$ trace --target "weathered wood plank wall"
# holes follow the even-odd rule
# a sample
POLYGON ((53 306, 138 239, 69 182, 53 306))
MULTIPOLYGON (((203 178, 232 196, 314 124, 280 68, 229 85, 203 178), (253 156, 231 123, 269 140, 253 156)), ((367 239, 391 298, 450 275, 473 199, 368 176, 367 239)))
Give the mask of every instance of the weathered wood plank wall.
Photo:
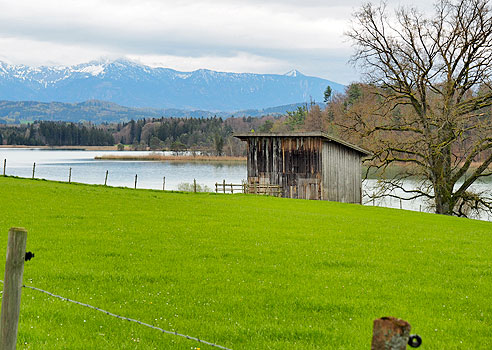
POLYGON ((332 142, 323 142, 322 160, 323 172, 322 170, 324 189, 323 198, 327 200, 351 203, 361 203, 361 157, 360 153, 343 145, 332 142))
POLYGON ((305 137, 252 137, 248 139, 248 180, 251 187, 255 184, 267 184, 278 185, 282 187, 283 197, 313 199, 322 199, 321 168, 321 151, 322 143, 321 138, 305 137))

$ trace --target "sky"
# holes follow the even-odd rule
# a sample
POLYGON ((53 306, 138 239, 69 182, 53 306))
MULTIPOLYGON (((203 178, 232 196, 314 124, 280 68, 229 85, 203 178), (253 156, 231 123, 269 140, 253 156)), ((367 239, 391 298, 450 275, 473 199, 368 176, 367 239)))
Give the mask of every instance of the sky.
MULTIPOLYGON (((126 58, 154 67, 165 67, 183 71, 190 71, 202 68, 220 71, 283 74, 295 68, 306 75, 316 76, 344 84, 360 80, 360 73, 348 62, 353 51, 350 43, 344 34, 349 28, 352 13, 363 4, 361 0, 154 0, 0 0, 0 60, 12 64, 23 64, 33 66, 71 65, 88 62, 92 60, 126 58)), ((423 10, 433 9, 426 0, 414 0, 412 4, 423 10)), ((389 6, 399 7, 399 1, 387 0, 389 6)))

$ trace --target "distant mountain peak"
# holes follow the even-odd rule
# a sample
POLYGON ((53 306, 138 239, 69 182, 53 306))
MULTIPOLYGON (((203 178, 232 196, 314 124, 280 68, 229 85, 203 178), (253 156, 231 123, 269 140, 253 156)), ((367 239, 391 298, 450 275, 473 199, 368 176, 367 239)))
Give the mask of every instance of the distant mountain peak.
POLYGON ((103 73, 105 69, 104 65, 97 62, 90 62, 90 63, 79 66, 74 69, 71 71, 76 72, 87 73, 93 76, 97 76, 103 73))
POLYGON ((286 76, 293 77, 303 76, 302 77, 306 76, 299 71, 295 69, 292 70, 284 74, 286 76))

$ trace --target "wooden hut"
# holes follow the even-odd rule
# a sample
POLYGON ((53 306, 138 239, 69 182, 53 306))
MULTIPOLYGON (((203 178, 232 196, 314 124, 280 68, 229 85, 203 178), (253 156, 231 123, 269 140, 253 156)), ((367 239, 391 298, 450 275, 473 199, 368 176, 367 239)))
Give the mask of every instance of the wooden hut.
POLYGON ((361 158, 370 154, 368 151, 322 132, 304 132, 300 133, 251 133, 235 134, 234 136, 247 142, 247 152, 248 192, 253 193, 277 193, 283 197, 292 198, 326 200, 353 203, 361 203, 362 194, 361 187, 361 158))

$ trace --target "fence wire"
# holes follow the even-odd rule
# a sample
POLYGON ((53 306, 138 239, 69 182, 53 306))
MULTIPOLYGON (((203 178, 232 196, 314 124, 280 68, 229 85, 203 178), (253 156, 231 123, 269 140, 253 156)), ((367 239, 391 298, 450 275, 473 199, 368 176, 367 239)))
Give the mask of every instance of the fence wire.
MULTIPOLYGON (((97 307, 57 295, 45 290, 30 286, 22 285, 22 287, 27 288, 38 291, 59 299, 66 301, 89 308, 103 313, 110 316, 120 319, 125 320, 139 324, 159 331, 163 333, 177 336, 185 338, 189 340, 193 340, 199 342, 199 343, 226 350, 233 350, 217 344, 216 344, 194 337, 182 334, 176 332, 168 331, 163 329, 141 321, 123 316, 115 314, 97 307)), ((0 280, 1 283, 5 283, 4 282, 0 280)))

